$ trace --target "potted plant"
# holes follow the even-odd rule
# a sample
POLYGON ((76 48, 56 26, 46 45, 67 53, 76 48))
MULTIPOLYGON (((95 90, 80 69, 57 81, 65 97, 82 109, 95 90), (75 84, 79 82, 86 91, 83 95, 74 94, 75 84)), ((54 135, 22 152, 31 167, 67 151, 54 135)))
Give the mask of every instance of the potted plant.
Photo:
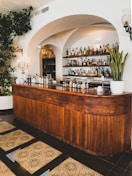
POLYGON ((30 25, 31 17, 31 13, 33 9, 32 7, 30 7, 17 11, 11 11, 5 14, 0 13, 0 104, 0 110, 7 109, 11 109, 12 105, 13 104, 9 101, 12 101, 11 94, 12 96, 12 91, 11 86, 14 81, 15 83, 16 78, 13 74, 13 73, 15 70, 14 66, 13 68, 12 66, 12 62, 13 60, 16 56, 16 52, 19 47, 16 47, 15 40, 17 36, 21 36, 25 34, 30 30, 31 30, 31 23, 30 25), (9 106, 5 107, 4 106, 5 99, 7 99, 7 104, 8 102, 9 106), (9 96, 9 100, 8 98, 9 96))
POLYGON ((108 58, 108 62, 111 70, 112 81, 110 83, 111 92, 115 94, 119 94, 123 93, 124 89, 124 85, 123 76, 125 64, 128 57, 128 53, 126 53, 124 54, 123 50, 121 51, 119 51, 119 45, 115 45, 114 47, 110 48, 108 44, 107 46, 107 49, 109 54, 108 58))

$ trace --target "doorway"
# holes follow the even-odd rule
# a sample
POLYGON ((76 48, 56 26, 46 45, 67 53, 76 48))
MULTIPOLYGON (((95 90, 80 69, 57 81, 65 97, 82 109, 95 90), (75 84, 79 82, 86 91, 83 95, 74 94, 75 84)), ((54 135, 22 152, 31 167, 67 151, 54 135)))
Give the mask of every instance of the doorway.
POLYGON ((40 63, 41 72, 41 76, 47 76, 53 79, 54 80, 56 80, 56 62, 55 55, 53 50, 50 46, 46 45, 47 46, 43 46, 41 49, 40 55, 41 63, 40 61, 41 65, 40 63))

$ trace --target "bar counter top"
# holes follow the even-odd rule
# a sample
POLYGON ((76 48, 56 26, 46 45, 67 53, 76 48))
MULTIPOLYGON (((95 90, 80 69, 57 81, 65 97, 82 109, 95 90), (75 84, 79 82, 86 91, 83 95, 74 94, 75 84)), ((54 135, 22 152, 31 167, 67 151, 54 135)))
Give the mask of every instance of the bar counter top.
POLYGON ((30 88, 30 87, 32 88, 36 88, 41 90, 45 90, 53 92, 63 93, 66 94, 70 94, 80 96, 86 96, 101 97, 99 96, 106 97, 112 97, 124 95, 128 95, 126 94, 132 95, 132 92, 125 92, 122 94, 112 94, 110 90, 108 89, 104 89, 103 94, 97 94, 97 87, 93 88, 83 89, 79 88, 75 88, 65 87, 60 84, 61 85, 53 84, 48 84, 50 85, 42 84, 14 84, 17 86, 22 86, 30 88))
POLYGON ((12 84, 13 91, 13 95, 14 113, 15 117, 41 130, 54 136, 59 139, 80 149, 92 154, 97 155, 110 155, 117 154, 130 148, 131 140, 131 122, 132 104, 131 93, 125 91, 123 94, 113 95, 109 90, 105 90, 102 95, 97 95, 97 90, 94 88, 84 89, 80 89, 65 87, 58 85, 46 85, 36 84, 32 85, 24 84, 12 84))

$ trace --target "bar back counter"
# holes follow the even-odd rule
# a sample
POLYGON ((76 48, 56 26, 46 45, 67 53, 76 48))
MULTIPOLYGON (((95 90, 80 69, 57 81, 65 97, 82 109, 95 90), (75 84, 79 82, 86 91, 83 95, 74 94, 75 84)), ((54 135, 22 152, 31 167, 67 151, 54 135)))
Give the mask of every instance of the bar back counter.
POLYGON ((113 95, 107 91, 102 95, 97 95, 96 90, 94 89, 84 89, 86 90, 68 88, 59 86, 35 85, 29 85, 13 84, 13 91, 14 113, 15 117, 29 124, 42 131, 50 134, 61 140, 74 146, 89 153, 96 155, 113 155, 129 149, 131 144, 131 110, 132 106, 131 93, 125 93, 118 95, 113 95))

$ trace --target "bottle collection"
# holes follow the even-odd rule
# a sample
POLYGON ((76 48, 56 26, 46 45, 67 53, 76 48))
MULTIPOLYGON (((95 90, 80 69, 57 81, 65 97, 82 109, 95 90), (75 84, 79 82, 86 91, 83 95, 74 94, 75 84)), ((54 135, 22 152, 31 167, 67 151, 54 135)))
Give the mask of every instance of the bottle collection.
POLYGON ((102 67, 91 67, 87 69, 80 68, 76 69, 68 68, 70 69, 68 69, 66 74, 64 76, 75 76, 90 77, 99 77, 103 76, 109 78, 111 77, 111 72, 109 67, 104 67, 106 68, 102 67))
POLYGON ((26 79, 25 83, 30 84, 43 84, 41 85, 46 84, 47 85, 48 84, 52 84, 52 78, 51 74, 46 75, 48 76, 44 76, 40 77, 37 73, 36 75, 28 75, 26 79))
POLYGON ((93 76, 99 77, 103 75, 103 76, 108 78, 111 77, 111 71, 109 67, 107 56, 108 55, 103 55, 101 56, 97 56, 97 58, 92 56, 91 58, 88 56, 83 56, 72 58, 64 59, 64 65, 63 67, 65 71, 64 72, 63 76, 80 76, 95 77, 93 76))
POLYGON ((83 47, 77 48, 79 47, 73 48, 67 48, 66 51, 66 55, 67 57, 76 56, 84 56, 88 55, 86 56, 94 55, 98 55, 107 54, 108 53, 107 49, 105 45, 101 46, 100 44, 99 48, 97 47, 98 48, 93 48, 89 46, 86 48, 87 47, 83 47))
POLYGON ((100 56, 100 58, 99 59, 93 58, 95 57, 90 58, 85 56, 85 57, 76 58, 72 59, 67 59, 64 64, 64 67, 70 66, 74 67, 79 66, 104 66, 109 65, 108 62, 107 58, 105 59, 100 56))
MULTIPOLYGON (((108 61, 108 56, 109 54, 106 45, 101 45, 98 47, 92 47, 88 46, 87 48, 85 47, 75 47, 67 48, 65 52, 66 57, 65 55, 63 58, 63 76, 72 76, 91 77, 99 77, 103 76, 107 78, 111 78, 111 72, 108 61)), ((113 43, 111 46, 108 44, 110 47, 116 47, 114 46, 119 44, 116 41, 114 45, 113 43)))
POLYGON ((80 89, 88 89, 89 87, 89 81, 87 80, 81 80, 74 78, 76 79, 71 79, 73 78, 69 79, 68 78, 63 81, 63 86, 66 87, 80 89))
POLYGON ((71 49, 71 47, 66 49, 65 53, 66 57, 81 56, 85 56, 98 55, 109 54, 107 48, 108 45, 110 48, 114 48, 115 46, 119 46, 118 42, 116 42, 110 45, 109 43, 106 45, 101 45, 97 47, 96 46, 94 47, 89 46, 87 47, 83 46, 85 47, 72 47, 71 49))

